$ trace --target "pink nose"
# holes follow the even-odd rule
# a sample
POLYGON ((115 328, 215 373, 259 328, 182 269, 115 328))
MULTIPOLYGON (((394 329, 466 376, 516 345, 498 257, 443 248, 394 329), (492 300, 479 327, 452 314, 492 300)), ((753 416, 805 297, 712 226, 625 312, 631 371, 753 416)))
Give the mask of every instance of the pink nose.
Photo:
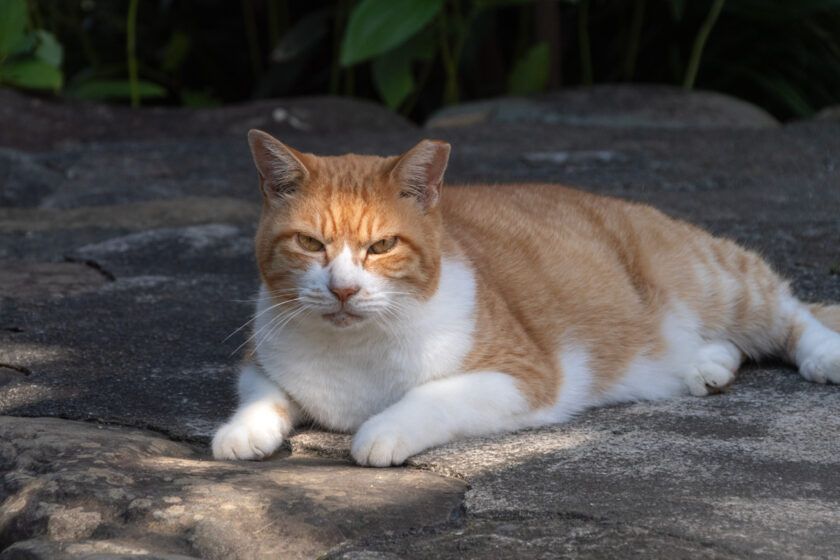
POLYGON ((340 287, 330 286, 329 289, 332 293, 336 295, 340 302, 344 303, 352 296, 360 291, 360 286, 354 286, 340 287))

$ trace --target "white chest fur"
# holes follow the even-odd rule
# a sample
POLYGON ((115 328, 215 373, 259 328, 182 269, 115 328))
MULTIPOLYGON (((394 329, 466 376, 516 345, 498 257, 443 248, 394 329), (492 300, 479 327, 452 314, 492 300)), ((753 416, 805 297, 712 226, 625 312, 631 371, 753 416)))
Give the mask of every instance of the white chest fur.
MULTIPOLYGON (((317 315, 292 321, 270 339, 259 343, 257 356, 267 375, 294 399, 310 417, 326 428, 353 432, 367 419, 399 400, 409 389, 428 381, 457 373, 472 344, 476 290, 472 272, 463 262, 443 258, 440 285, 435 295, 425 302, 415 305, 398 321, 386 325, 370 319, 352 328, 335 328, 317 315)), ((270 301, 263 286, 254 329, 270 328, 272 320, 278 319, 275 311, 268 309, 270 301)))

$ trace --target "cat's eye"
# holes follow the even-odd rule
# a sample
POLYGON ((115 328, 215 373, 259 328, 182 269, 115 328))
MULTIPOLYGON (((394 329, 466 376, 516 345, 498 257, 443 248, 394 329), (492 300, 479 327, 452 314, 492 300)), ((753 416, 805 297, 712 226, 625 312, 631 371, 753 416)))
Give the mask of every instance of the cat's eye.
POLYGON ((312 237, 305 235, 301 233, 298 233, 297 240, 300 246, 304 249, 311 252, 318 252, 324 250, 324 244, 320 241, 312 237))
POLYGON ((368 253, 373 254, 382 254, 387 252, 391 250, 396 244, 398 239, 395 235, 394 237, 385 238, 370 245, 368 249, 368 253))

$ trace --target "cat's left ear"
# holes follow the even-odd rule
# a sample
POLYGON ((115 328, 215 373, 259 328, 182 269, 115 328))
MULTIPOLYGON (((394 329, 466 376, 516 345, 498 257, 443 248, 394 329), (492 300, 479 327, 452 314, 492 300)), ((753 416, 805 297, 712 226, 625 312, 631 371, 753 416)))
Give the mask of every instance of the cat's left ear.
POLYGON ((390 174, 402 187, 401 196, 408 196, 416 198, 426 211, 432 208, 438 203, 451 148, 450 144, 442 141, 425 139, 399 158, 390 174))

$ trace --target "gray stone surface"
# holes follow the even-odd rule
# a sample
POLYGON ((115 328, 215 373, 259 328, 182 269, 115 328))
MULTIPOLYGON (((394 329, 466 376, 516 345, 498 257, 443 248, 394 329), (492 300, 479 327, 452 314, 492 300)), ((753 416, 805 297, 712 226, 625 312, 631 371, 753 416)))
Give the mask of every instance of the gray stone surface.
POLYGON ((661 85, 604 85, 582 88, 571 88, 527 98, 500 98, 467 103, 444 108, 431 115, 425 125, 430 128, 444 128, 468 126, 487 123, 505 124, 514 123, 532 123, 596 127, 680 129, 693 128, 761 128, 777 126, 778 122, 762 109, 727 95, 704 91, 687 92, 679 88, 661 85))
POLYGON ((5 498, 0 514, 0 548, 19 543, 1 554, 1 559, 16 558, 75 558, 99 553, 115 559, 123 555, 225 559, 230 558, 313 558, 345 540, 447 522, 454 511, 459 511, 464 489, 463 482, 411 469, 372 470, 352 466, 345 461, 285 453, 267 461, 242 463, 210 461, 204 447, 174 442, 158 434, 123 428, 62 420, 0 417, 0 465, 5 474, 0 485, 0 497, 5 498))
POLYGON ((344 100, 279 100, 209 111, 127 109, 42 101, 0 89, 0 316, 0 523, 0 558, 248 558, 313 557, 323 553, 334 558, 521 558, 634 556, 718 558, 824 558, 840 551, 840 423, 840 389, 810 384, 776 363, 749 367, 724 395, 610 407, 589 411, 569 424, 449 445, 417 456, 408 468, 380 471, 355 468, 348 458, 349 436, 302 429, 281 456, 263 463, 233 464, 211 462, 206 444, 213 429, 233 408, 237 348, 245 339, 236 329, 248 320, 257 279, 250 242, 261 203, 244 136, 249 126, 265 127, 295 148, 322 153, 396 153, 429 136, 453 143, 449 181, 550 181, 652 204, 762 251, 806 299, 840 302, 840 121, 824 119, 778 126, 747 105, 705 94, 688 98, 671 90, 621 87, 562 93, 507 104, 507 117, 420 130, 374 105, 344 100), (556 117, 560 99, 565 113, 586 116, 582 121, 556 117))

